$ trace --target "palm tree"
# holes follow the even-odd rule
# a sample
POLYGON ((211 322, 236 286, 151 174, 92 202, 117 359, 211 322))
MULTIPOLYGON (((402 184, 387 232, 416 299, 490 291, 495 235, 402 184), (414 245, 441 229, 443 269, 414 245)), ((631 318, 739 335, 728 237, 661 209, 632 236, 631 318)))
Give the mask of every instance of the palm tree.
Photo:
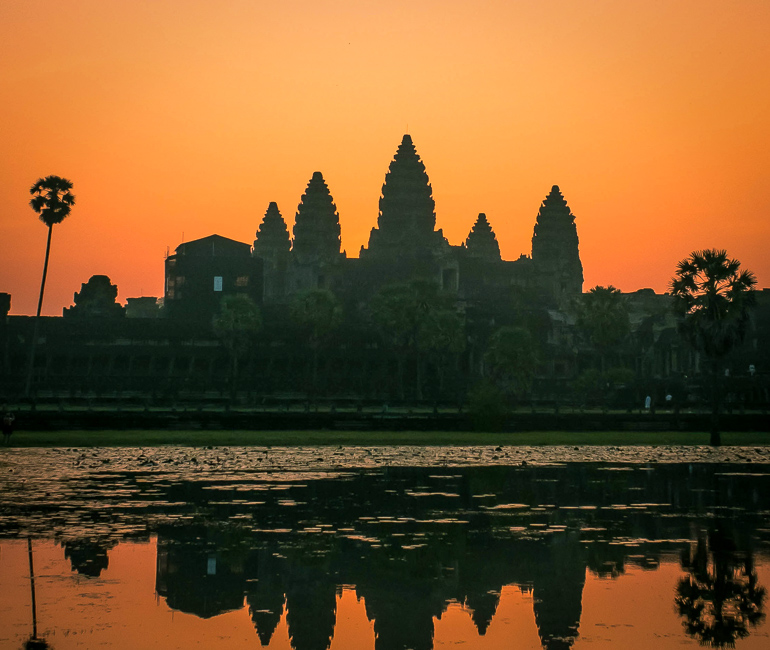
POLYGON ((69 215, 71 208, 75 203, 75 197, 71 194, 72 182, 66 179, 52 175, 36 180, 30 189, 30 193, 33 197, 30 202, 30 206, 38 214, 40 219, 48 228, 48 234, 43 273, 29 358, 28 369, 25 387, 25 397, 29 396, 34 365, 35 350, 49 260, 53 225, 60 223, 69 215))
POLYGON ((674 308, 680 318, 679 331, 694 348, 710 360, 712 416, 711 427, 711 445, 721 444, 718 422, 720 396, 718 371, 720 360, 737 345, 743 341, 749 320, 749 313, 756 301, 754 289, 756 279, 753 273, 740 267, 740 261, 728 258, 725 250, 708 249, 694 252, 687 258, 679 262, 675 277, 671 280, 670 288, 674 301, 674 308))

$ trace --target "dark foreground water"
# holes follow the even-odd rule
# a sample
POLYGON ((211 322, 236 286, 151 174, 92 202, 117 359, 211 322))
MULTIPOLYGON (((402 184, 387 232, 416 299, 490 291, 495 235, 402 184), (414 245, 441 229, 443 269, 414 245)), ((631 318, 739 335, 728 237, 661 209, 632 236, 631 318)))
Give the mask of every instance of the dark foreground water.
POLYGON ((54 648, 277 648, 303 650, 465 648, 469 649, 676 648, 704 643, 714 647, 770 648, 770 629, 765 621, 770 573, 770 467, 766 450, 658 450, 478 448, 412 449, 204 449, 164 448, 109 450, 0 450, 0 648, 20 648, 35 632, 54 648), (34 575, 35 606, 33 611, 30 568, 34 575))

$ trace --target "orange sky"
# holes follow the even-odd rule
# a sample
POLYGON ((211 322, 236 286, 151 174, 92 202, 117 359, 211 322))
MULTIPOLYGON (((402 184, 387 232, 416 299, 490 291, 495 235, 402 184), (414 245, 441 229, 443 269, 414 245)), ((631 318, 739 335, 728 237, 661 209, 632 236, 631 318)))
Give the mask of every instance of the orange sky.
POLYGON ((77 203, 70 217, 55 229, 44 313, 57 316, 92 274, 107 274, 119 286, 119 298, 162 294, 165 247, 214 233, 250 243, 269 202, 275 200, 291 228, 298 201, 315 169, 322 171, 340 211, 343 247, 354 257, 376 223, 381 184, 401 137, 408 127, 433 184, 438 224, 453 245, 463 242, 478 212, 486 212, 507 260, 530 252, 532 229, 539 205, 553 184, 559 184, 576 217, 587 288, 599 284, 664 290, 678 260, 700 247, 722 247, 757 274, 760 286, 768 286, 770 269, 770 4, 765 0, 580 0, 355 0, 284 0, 280 2, 177 0, 6 0, 0 4, 0 291, 11 292, 14 315, 35 312, 47 230, 28 206, 28 189, 39 176, 56 174, 73 180, 77 203))

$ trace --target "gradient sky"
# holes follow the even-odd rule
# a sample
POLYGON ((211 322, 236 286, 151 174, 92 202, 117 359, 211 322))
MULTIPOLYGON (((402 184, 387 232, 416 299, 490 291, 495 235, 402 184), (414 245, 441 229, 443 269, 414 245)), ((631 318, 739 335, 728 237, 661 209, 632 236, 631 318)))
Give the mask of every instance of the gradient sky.
POLYGON ((382 181, 403 134, 408 130, 428 170, 436 201, 437 223, 452 244, 463 242, 479 211, 486 212, 507 260, 531 251, 532 230, 539 205, 554 183, 560 186, 577 220, 586 285, 612 284, 626 291, 647 287, 664 291, 678 261, 700 247, 724 247, 757 275, 761 287, 770 283, 770 3, 765 0, 461 0, 283 0, 277 3, 258 0, 2 0, 0 14, 0 291, 12 293, 12 314, 35 313, 47 230, 28 205, 30 185, 38 178, 52 173, 73 180, 77 203, 69 219, 55 227, 44 313, 57 316, 92 274, 107 274, 119 288, 119 298, 162 294, 165 249, 214 233, 250 243, 269 202, 276 200, 291 229, 297 204, 314 170, 322 171, 340 212, 343 248, 354 257, 376 223, 382 181))

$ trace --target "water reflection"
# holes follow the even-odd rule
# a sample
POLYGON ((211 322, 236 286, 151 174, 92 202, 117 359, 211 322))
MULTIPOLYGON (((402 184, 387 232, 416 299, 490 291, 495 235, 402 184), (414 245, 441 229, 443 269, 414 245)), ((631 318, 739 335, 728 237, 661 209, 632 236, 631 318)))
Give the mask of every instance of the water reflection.
POLYGON ((682 555, 682 566, 687 569, 689 574, 681 579, 677 585, 675 603, 688 635, 711 647, 733 647, 736 640, 747 637, 750 629, 755 627, 766 618, 763 610, 766 593, 766 589, 758 584, 753 555, 750 551, 739 552, 732 536, 720 522, 709 529, 708 534, 701 534, 693 548, 682 555))
POLYGON ((30 638, 26 640, 24 646, 25 650, 46 650, 49 646, 46 640, 38 636, 37 615, 35 584, 34 559, 32 544, 32 540, 29 536, 27 539, 27 545, 29 568, 30 595, 32 615, 32 634, 30 638))
MULTIPOLYGON (((374 627, 374 650, 432 649, 437 623, 453 603, 464 606, 480 639, 487 634, 506 588, 512 585, 531 596, 532 612, 541 648, 562 650, 592 639, 581 632, 587 576, 615 579, 633 569, 654 570, 665 560, 680 556, 684 577, 650 597, 667 600, 684 622, 682 636, 670 639, 673 648, 689 637, 718 648, 763 629, 765 592, 754 565, 767 562, 769 545, 770 474, 733 465, 631 465, 575 464, 534 467, 392 468, 311 474, 241 470, 220 475, 90 467, 88 471, 72 471, 72 459, 62 453, 62 472, 26 479, 22 490, 19 476, 6 480, 0 501, 0 523, 6 535, 54 538, 61 544, 74 572, 93 580, 109 568, 111 551, 118 542, 156 538, 155 592, 173 609, 205 620, 247 608, 259 644, 267 647, 284 619, 293 650, 327 650, 334 639, 341 585, 352 585, 374 627)), ((158 456, 155 467, 174 463, 158 456)))

